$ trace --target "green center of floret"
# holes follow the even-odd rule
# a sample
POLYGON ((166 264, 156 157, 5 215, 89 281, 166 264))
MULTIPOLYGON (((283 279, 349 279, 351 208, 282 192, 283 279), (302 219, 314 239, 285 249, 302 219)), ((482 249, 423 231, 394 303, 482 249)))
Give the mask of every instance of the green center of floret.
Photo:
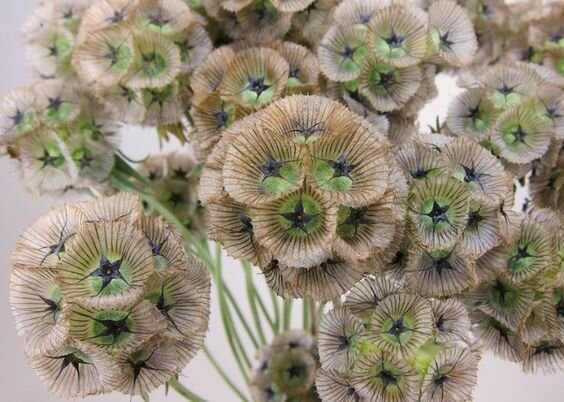
POLYGON ((292 235, 301 236, 306 236, 316 231, 322 224, 322 217, 321 219, 322 208, 320 204, 313 198, 309 195, 305 194, 300 194, 298 199, 291 197, 280 206, 279 212, 282 227, 292 235))
POLYGON ((298 161, 283 161, 275 159, 272 155, 268 155, 264 163, 258 166, 258 168, 262 174, 262 187, 266 193, 274 195, 279 194, 293 187, 299 179, 300 175, 300 171, 298 161))
MULTIPOLYGON (((81 280, 81 281, 90 277, 93 278, 101 278, 101 286, 96 295, 100 295, 112 282, 112 281, 119 280, 123 281, 129 287, 129 283, 123 275, 121 271, 122 265, 122 259, 118 259, 111 262, 107 257, 102 254, 100 260, 99 267, 97 268, 81 280)), ((124 285, 120 285, 110 290, 117 290, 121 289, 124 285)))
POLYGON ((147 53, 141 53, 141 68, 146 75, 150 77, 156 77, 162 75, 166 71, 167 65, 165 58, 159 53, 153 50, 147 53))
POLYGON ((535 261, 536 256, 532 252, 532 244, 527 244, 523 245, 517 245, 513 250, 510 255, 508 262, 508 266, 510 270, 516 273, 525 270, 531 266, 535 261))
POLYGON ((346 207, 341 206, 338 213, 339 223, 337 229, 337 233, 344 238, 355 238, 361 225, 375 224, 373 220, 366 216, 368 211, 368 207, 362 207, 358 208, 346 207))
POLYGON ((49 167, 59 168, 65 164, 65 159, 60 149, 55 144, 49 144, 44 146, 42 155, 39 157, 37 157, 37 160, 42 163, 41 169, 49 167))
MULTIPOLYGON (((449 219, 447 214, 450 208, 448 204, 441 205, 440 203, 433 199, 431 208, 428 212, 424 212, 421 214, 429 220, 433 227, 435 227, 442 223, 449 223, 449 219)), ((423 210, 428 209, 427 207, 423 210)))
POLYGON ((129 317, 130 313, 126 313, 123 317, 123 312, 108 311, 100 313, 98 318, 94 317, 89 317, 93 322, 93 335, 82 340, 82 341, 93 340, 97 340, 102 344, 109 345, 113 345, 120 341, 123 336, 134 333, 130 327, 130 321, 129 317))

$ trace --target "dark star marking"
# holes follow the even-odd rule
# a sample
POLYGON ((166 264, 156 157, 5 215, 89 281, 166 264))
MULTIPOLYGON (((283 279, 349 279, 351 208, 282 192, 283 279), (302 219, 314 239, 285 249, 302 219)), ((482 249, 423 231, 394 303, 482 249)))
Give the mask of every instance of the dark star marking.
POLYGON ((352 178, 350 176, 351 172, 359 165, 348 163, 344 154, 342 154, 335 160, 328 160, 327 162, 332 169, 334 169, 333 178, 344 177, 352 178))
POLYGON ((110 285, 113 280, 120 280, 124 281, 128 286, 129 284, 125 278, 120 271, 122 260, 123 259, 119 259, 115 261, 111 261, 105 256, 101 254, 100 260, 99 267, 83 278, 79 282, 84 280, 89 277, 97 277, 102 279, 102 284, 100 289, 97 294, 98 295, 108 286, 110 285))
POLYGON ((315 215, 307 214, 304 210, 303 204, 301 198, 296 204, 293 212, 288 212, 280 214, 284 219, 288 220, 291 224, 290 229, 297 229, 301 230, 307 234, 307 226, 315 217, 315 215))
POLYGON ((266 84, 264 75, 261 75, 257 77, 255 77, 249 74, 248 77, 248 84, 245 90, 249 90, 256 93, 257 98, 259 98, 261 94, 270 88, 272 86, 266 84))

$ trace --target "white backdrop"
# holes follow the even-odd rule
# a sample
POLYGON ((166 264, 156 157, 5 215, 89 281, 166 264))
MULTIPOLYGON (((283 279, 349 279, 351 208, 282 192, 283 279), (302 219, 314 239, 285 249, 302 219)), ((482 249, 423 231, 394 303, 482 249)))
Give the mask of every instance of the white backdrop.
MULTIPOLYGON (((47 211, 56 200, 41 199, 35 200, 23 191, 10 168, 10 164, 4 157, 0 162, 0 402, 53 402, 59 400, 47 392, 25 361, 22 339, 16 335, 8 302, 9 255, 19 233, 36 218, 47 211)), ((564 374, 532 377, 523 375, 518 366, 486 355, 480 363, 478 385, 475 394, 475 402, 564 402, 564 374)), ((11 88, 31 83, 32 79, 24 64, 24 47, 19 36, 20 27, 36 5, 37 0, 0 0, 0 96, 6 94, 11 88)), ((229 402, 237 400, 216 374, 203 355, 199 354, 183 372, 180 380, 191 389, 211 402, 229 402)), ((224 335, 215 296, 212 294, 212 313, 210 329, 206 343, 219 360, 226 373, 232 373, 236 382, 244 389, 224 335)), ((125 152, 132 157, 144 157, 148 151, 157 151, 156 135, 152 131, 138 128, 125 128, 123 132, 125 152)), ((433 124, 436 115, 444 117, 450 97, 457 93, 457 89, 449 77, 443 77, 438 84, 443 96, 424 109, 421 119, 423 124, 433 124)), ((246 308, 246 296, 244 292, 243 272, 235 261, 226 258, 224 263, 226 279, 241 304, 246 308)), ((151 394, 151 402, 177 402, 185 400, 171 391, 167 398, 162 388, 151 394)), ((91 397, 86 401, 97 402, 125 402, 130 398, 119 394, 91 397)), ((170 144, 166 148, 174 148, 178 144, 170 144)), ((256 280, 261 281, 261 277, 257 275, 256 280)), ((300 317, 295 317, 297 323, 300 317)))

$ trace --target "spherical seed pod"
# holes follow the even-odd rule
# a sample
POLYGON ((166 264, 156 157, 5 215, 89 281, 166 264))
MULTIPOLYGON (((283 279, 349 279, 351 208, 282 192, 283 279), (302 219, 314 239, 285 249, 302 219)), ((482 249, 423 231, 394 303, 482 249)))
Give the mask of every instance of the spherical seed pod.
POLYGON ((63 398, 79 398, 117 390, 130 395, 146 394, 178 374, 201 347, 208 327, 210 279, 205 269, 199 262, 185 254, 178 234, 161 219, 144 215, 140 199, 132 194, 121 193, 116 196, 57 208, 28 228, 21 237, 12 257, 13 268, 10 283, 10 299, 19 332, 26 337, 25 348, 30 364, 53 394, 63 398))

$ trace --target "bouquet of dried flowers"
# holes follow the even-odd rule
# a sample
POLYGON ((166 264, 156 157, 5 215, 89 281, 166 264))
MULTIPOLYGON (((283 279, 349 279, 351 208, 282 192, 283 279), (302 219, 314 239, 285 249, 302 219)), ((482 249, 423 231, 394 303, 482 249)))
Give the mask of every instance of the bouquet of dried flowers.
POLYGON ((151 391, 164 384, 193 402, 206 397, 180 383, 177 376, 200 349, 238 400, 352 402, 471 401, 481 353, 489 349, 499 357, 519 363, 527 374, 564 370, 564 3, 560 0, 507 2, 490 0, 43 0, 22 30, 35 83, 0 97, 0 147, 13 163, 24 187, 37 196, 76 193, 82 201, 59 205, 30 225, 20 236, 11 258, 10 299, 18 333, 25 337, 25 355, 50 392, 66 400, 115 391, 149 400, 151 391), (152 127, 161 144, 175 136, 178 149, 133 161, 120 149, 119 132, 125 124, 152 127), (213 283, 226 340, 241 374, 235 379, 205 345, 213 283), (454 76, 461 91, 428 129, 418 123, 432 99, 438 96, 437 76, 454 76), (223 277, 222 252, 240 261, 247 294, 237 294, 223 277), (257 284, 252 266, 259 268, 264 288, 257 284), (302 305, 301 314, 292 309, 295 298, 302 305))

